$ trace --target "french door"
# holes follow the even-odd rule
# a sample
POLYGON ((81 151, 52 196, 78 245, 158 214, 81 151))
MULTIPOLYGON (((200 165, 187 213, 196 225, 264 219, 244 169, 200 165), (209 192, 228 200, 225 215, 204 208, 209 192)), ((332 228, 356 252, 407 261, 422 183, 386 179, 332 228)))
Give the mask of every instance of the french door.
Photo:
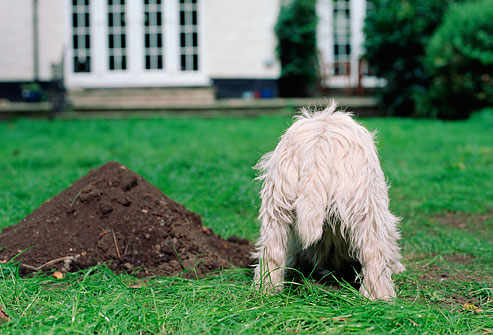
POLYGON ((203 18, 203 1, 199 0, 72 0, 67 12, 69 13, 67 48, 65 62, 67 87, 115 87, 138 86, 198 86, 207 85, 209 81, 205 74, 204 53, 203 18))

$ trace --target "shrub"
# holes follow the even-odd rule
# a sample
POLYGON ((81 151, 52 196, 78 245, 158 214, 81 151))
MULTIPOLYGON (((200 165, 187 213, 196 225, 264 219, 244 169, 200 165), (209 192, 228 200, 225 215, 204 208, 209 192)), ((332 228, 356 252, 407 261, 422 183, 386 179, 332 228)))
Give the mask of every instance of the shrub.
POLYGON ((482 0, 452 5, 446 13, 442 24, 433 35, 426 51, 425 66, 432 79, 428 90, 422 94, 416 97, 418 105, 417 111, 418 115, 447 119, 458 119, 467 118, 473 110, 493 105, 493 0, 482 0))
POLYGON ((385 107, 388 114, 403 116, 411 116, 414 112, 415 106, 413 98, 417 92, 423 91, 427 86, 429 79, 425 72, 422 59, 425 53, 425 48, 433 32, 439 25, 445 10, 452 0, 371 0, 372 9, 367 12, 364 29, 365 37, 364 46, 366 50, 365 56, 373 73, 377 76, 386 79, 387 85, 381 95, 381 105, 385 107))
POLYGON ((316 33, 317 29, 316 0, 291 0, 282 2, 275 30, 278 41, 277 52, 281 65, 281 74, 279 83, 279 87, 281 96, 309 96, 313 87, 316 82, 318 75, 318 65, 316 33))

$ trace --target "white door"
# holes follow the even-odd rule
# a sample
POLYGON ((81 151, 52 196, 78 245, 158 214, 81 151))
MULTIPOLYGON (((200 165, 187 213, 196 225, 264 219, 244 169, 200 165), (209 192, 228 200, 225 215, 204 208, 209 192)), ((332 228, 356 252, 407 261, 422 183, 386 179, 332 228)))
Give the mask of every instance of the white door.
POLYGON ((209 85, 209 80, 205 73, 203 25, 203 0, 72 0, 67 7, 67 46, 65 62, 66 80, 68 88, 81 87, 133 87, 156 86, 198 86, 209 85))

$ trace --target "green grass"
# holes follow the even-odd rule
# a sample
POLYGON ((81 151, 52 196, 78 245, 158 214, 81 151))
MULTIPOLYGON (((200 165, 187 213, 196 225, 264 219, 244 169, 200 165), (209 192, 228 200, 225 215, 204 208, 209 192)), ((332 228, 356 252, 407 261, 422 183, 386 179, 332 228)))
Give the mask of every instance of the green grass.
MULTIPOLYGON (((309 281, 302 285, 294 285, 276 296, 261 296, 250 288, 251 276, 248 270, 240 269, 227 270, 201 280, 190 280, 177 277, 152 278, 142 282, 128 275, 114 276, 104 265, 72 274, 59 281, 45 274, 26 279, 17 275, 18 268, 11 264, 0 265, 0 305, 12 320, 0 326, 1 334, 62 334, 211 333, 215 334, 324 333, 379 333, 448 334, 483 333, 493 330, 492 282, 493 164, 493 109, 474 116, 469 121, 453 122, 401 119, 365 119, 361 121, 370 129, 379 131, 378 142, 383 168, 392 185, 390 192, 392 210, 403 218, 401 244, 407 271, 395 277, 399 298, 393 302, 368 302, 350 288, 323 287, 309 281), (481 311, 464 310, 464 303, 471 303, 481 311)), ((259 228, 256 218, 259 206, 258 183, 252 181, 255 173, 251 168, 262 154, 273 149, 281 133, 292 122, 288 117, 272 116, 260 118, 83 120, 71 121, 20 120, 0 123, 0 228, 15 224, 46 200, 64 189, 89 170, 111 160, 117 160, 143 176, 169 196, 202 216, 205 224, 223 236, 236 235, 254 240, 259 228)))

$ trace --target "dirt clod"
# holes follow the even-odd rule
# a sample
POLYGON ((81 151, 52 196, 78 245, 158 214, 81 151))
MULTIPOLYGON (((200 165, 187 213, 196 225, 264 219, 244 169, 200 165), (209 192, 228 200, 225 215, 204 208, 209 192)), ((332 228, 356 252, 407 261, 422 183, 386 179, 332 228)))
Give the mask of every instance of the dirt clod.
POLYGON ((9 322, 9 317, 3 310, 1 306, 0 307, 0 324, 5 321, 9 322))
POLYGON ((249 241, 235 237, 225 240, 202 225, 200 216, 188 210, 182 205, 169 198, 139 175, 117 162, 109 162, 76 181, 71 186, 43 204, 17 224, 6 228, 0 234, 0 261, 6 261, 17 255, 15 261, 21 262, 21 272, 27 273, 39 270, 74 271, 105 262, 115 272, 135 272, 138 276, 177 274, 187 269, 190 276, 200 276, 213 271, 234 266, 245 267, 249 265, 252 246, 249 241))

